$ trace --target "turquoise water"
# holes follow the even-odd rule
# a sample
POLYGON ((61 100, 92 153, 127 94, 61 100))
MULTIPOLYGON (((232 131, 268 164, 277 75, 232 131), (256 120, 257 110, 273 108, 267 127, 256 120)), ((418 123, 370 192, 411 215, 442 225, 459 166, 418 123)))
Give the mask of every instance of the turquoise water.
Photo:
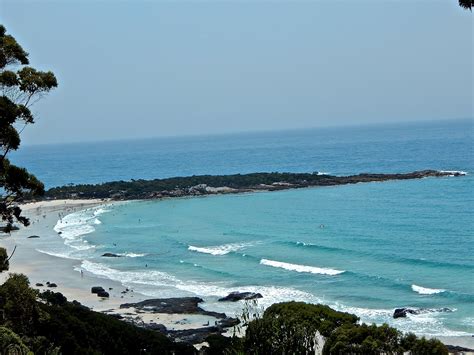
POLYGON ((18 159, 28 164, 41 150, 57 158, 32 166, 33 170, 51 186, 70 180, 94 182, 138 177, 152 155, 138 158, 140 150, 158 151, 161 164, 145 169, 144 178, 199 173, 220 173, 256 171, 322 171, 339 174, 373 171, 408 171, 429 168, 466 171, 467 176, 304 189, 275 192, 138 202, 118 203, 69 215, 55 226, 64 234, 41 246, 42 251, 82 260, 81 268, 87 272, 121 281, 126 285, 151 296, 199 295, 205 297, 207 308, 239 313, 242 304, 219 304, 216 299, 234 290, 251 290, 263 293, 262 305, 292 299, 326 303, 338 309, 355 313, 368 322, 387 322, 402 330, 431 335, 471 335, 474 331, 474 223, 471 212, 474 206, 473 181, 473 134, 471 121, 419 125, 364 127, 353 130, 343 129, 234 136, 230 137, 173 139, 136 142, 135 159, 131 159, 133 148, 124 153, 128 166, 113 158, 120 153, 118 142, 97 144, 109 147, 96 153, 107 161, 95 166, 80 153, 82 148, 87 158, 92 155, 91 147, 85 145, 29 147, 18 159), (406 306, 430 309, 425 313, 395 320, 391 318, 394 308, 406 306), (53 177, 46 167, 67 160, 70 168, 53 177), (104 252, 121 253, 123 258, 100 258, 104 252), (120 174, 114 175, 106 166, 122 167, 120 174), (167 151, 173 159, 166 161, 167 151))

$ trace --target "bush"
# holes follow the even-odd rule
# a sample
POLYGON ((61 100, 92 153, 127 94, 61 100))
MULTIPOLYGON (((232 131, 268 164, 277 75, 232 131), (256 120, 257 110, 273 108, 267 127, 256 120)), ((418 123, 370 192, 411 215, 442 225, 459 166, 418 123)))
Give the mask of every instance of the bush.
POLYGON ((7 252, 5 248, 0 248, 0 272, 6 271, 9 269, 9 265, 8 256, 7 252))
POLYGON ((262 318, 254 320, 249 323, 244 341, 244 345, 247 352, 253 354, 302 354, 313 353, 316 345, 316 336, 318 332, 322 335, 327 337, 336 329, 344 324, 355 324, 358 320, 357 316, 350 314, 336 311, 327 306, 309 304, 301 302, 288 302, 275 304, 269 307, 264 313, 262 318))
POLYGON ((0 327, 0 354, 6 354, 4 355, 14 354, 25 355, 29 354, 34 355, 28 348, 21 340, 20 337, 11 330, 5 327, 0 327))

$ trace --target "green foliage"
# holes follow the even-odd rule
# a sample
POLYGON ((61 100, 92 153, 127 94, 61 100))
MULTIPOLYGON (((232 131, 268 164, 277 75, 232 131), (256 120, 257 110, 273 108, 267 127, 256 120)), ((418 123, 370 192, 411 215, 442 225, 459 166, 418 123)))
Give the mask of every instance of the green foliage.
POLYGON ((2 326, 7 327, 20 336, 24 344, 36 354, 137 354, 142 353, 165 354, 195 354, 194 348, 186 344, 174 343, 161 333, 137 327, 103 314, 92 311, 76 302, 71 303, 60 293, 47 291, 40 295, 37 291, 30 288, 28 279, 24 275, 12 274, 4 284, 0 286, 0 311, 3 315, 2 326))
POLYGON ((459 5, 464 8, 467 9, 472 10, 472 7, 474 3, 473 0, 459 0, 459 5))
POLYGON ((448 355, 448 350, 445 345, 436 339, 417 338, 414 334, 408 333, 402 338, 400 342, 402 347, 406 351, 410 351, 414 355, 433 355, 431 354, 448 355))
POLYGON ((29 334, 33 332, 38 323, 41 313, 38 307, 36 300, 38 293, 29 287, 29 282, 26 276, 19 274, 11 274, 7 280, 0 288, 0 309, 2 309, 4 314, 3 325, 7 326, 15 332, 19 334, 29 334))
POLYGON ((307 304, 300 302, 287 302, 273 305, 266 310, 262 317, 257 317, 248 323, 245 336, 241 341, 237 338, 225 338, 221 336, 210 336, 205 340, 210 344, 205 354, 305 354, 314 354, 316 346, 316 333, 322 336, 326 339, 322 350, 324 355, 362 354, 360 355, 401 354, 408 353, 412 355, 444 355, 448 354, 447 348, 439 341, 434 339, 417 338, 413 333, 404 335, 396 329, 385 324, 381 326, 358 324, 358 318, 354 315, 336 311, 327 306, 307 304))
POLYGON ((389 354, 403 354, 403 349, 400 344, 400 339, 401 333, 385 324, 379 327, 375 325, 368 325, 364 324, 360 325, 353 324, 351 325, 345 325, 339 328, 327 339, 323 349, 323 354, 361 354, 374 355, 382 353, 389 354))
POLYGON ((11 354, 28 355, 33 354, 28 348, 22 341, 20 337, 11 330, 5 327, 0 327, 0 353, 7 355, 11 354))
POLYGON ((27 66, 28 62, 28 55, 11 35, 7 35, 5 27, 0 24, 0 87, 1 93, 0 102, 0 217, 5 224, 3 231, 10 232, 15 221, 28 226, 28 219, 21 215, 21 209, 16 205, 25 195, 32 196, 44 193, 44 185, 25 169, 11 164, 7 157, 8 153, 19 148, 21 140, 19 135, 26 125, 34 123, 34 117, 29 107, 58 85, 53 72, 43 72, 27 66))
POLYGON ((429 354, 448 355, 448 350, 439 340, 433 339, 428 340, 424 338, 419 339, 413 334, 402 335, 399 331, 385 324, 381 326, 361 324, 363 325, 345 325, 339 328, 327 339, 323 349, 323 354, 327 355, 342 354, 359 354, 363 355, 394 354, 402 354, 406 352, 415 355, 427 355, 429 354))
POLYGON ((9 264, 8 255, 6 249, 2 247, 0 247, 0 272, 7 271, 9 268, 9 264))
POLYGON ((243 192, 253 190, 264 190, 269 191, 293 188, 302 188, 312 186, 333 186, 366 182, 415 179, 427 177, 446 176, 447 173, 431 170, 425 170, 402 174, 363 174, 347 176, 341 176, 321 175, 316 172, 312 173, 280 173, 276 172, 268 173, 263 172, 257 173, 226 175, 206 175, 148 180, 117 181, 100 184, 89 184, 71 185, 53 188, 46 192, 45 197, 53 199, 78 197, 83 198, 141 199, 209 194, 205 186, 216 187, 228 187, 234 189, 234 192, 243 192))
POLYGON ((248 325, 244 342, 246 351, 251 354, 302 354, 313 353, 316 345, 316 336, 317 332, 324 336, 328 336, 336 329, 344 324, 353 324, 359 321, 357 317, 348 313, 338 312, 327 306, 321 305, 314 305, 301 302, 288 302, 275 304, 269 307, 265 312, 262 318, 251 321, 248 325))
POLYGON ((49 304, 41 304, 42 311, 49 313, 49 317, 40 323, 37 328, 37 332, 48 339, 52 343, 59 347, 64 354, 132 354, 147 353, 170 354, 174 352, 181 354, 193 354, 195 350, 189 345, 173 343, 166 336, 156 332, 137 327, 103 314, 91 311, 85 307, 67 302, 59 305, 49 304))
POLYGON ((242 339, 237 337, 228 337, 218 334, 208 336, 205 340, 210 346, 204 351, 206 355, 232 355, 247 354, 244 350, 242 339))

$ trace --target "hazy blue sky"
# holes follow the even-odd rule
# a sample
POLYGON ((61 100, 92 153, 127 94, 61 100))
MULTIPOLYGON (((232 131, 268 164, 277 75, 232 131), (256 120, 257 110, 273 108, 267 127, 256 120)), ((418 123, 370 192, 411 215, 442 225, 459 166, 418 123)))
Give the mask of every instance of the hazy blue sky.
POLYGON ((0 20, 30 54, 32 66, 55 71, 61 87, 35 107, 40 119, 23 134, 24 143, 41 143, 280 129, 380 122, 393 122, 473 117, 473 15, 457 6, 457 0, 339 1, 128 1, 40 1, 0 0, 0 20))

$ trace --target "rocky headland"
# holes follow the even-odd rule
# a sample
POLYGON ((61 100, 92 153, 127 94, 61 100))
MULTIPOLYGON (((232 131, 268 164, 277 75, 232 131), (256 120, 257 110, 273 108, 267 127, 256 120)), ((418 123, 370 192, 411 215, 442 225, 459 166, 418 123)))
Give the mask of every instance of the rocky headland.
POLYGON ((117 181, 100 184, 85 184, 50 188, 44 195, 44 199, 101 199, 124 200, 151 199, 236 193, 264 191, 276 191, 289 189, 324 186, 334 186, 361 183, 419 179, 433 177, 437 178, 444 177, 454 177, 466 175, 462 172, 454 171, 421 170, 407 173, 385 174, 362 173, 357 175, 343 176, 326 175, 318 172, 308 173, 259 173, 224 175, 207 175, 148 180, 117 181))

